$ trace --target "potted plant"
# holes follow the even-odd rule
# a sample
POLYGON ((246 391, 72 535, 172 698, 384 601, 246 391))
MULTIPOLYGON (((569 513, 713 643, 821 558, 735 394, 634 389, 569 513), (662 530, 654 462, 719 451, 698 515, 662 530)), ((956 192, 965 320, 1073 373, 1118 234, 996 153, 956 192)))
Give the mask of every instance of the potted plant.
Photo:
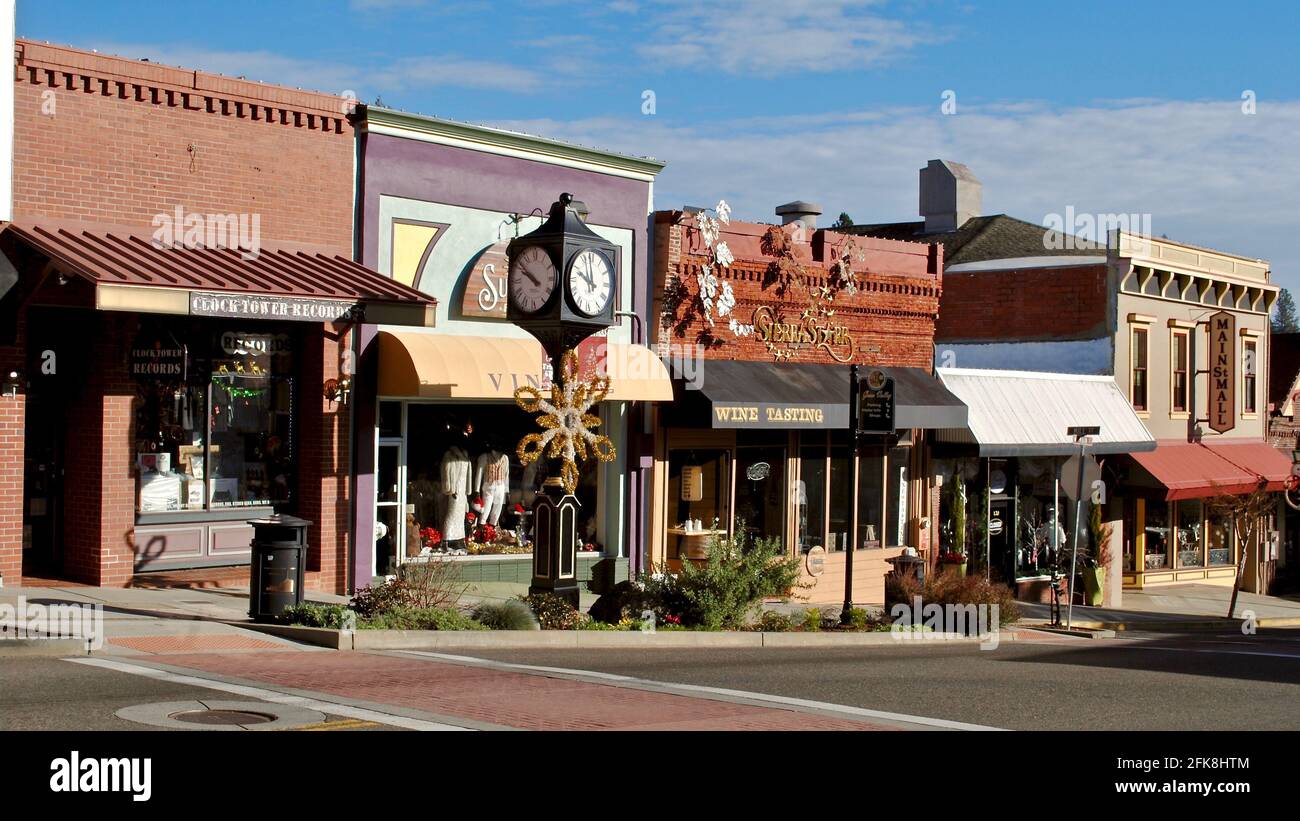
POLYGON ((967 574, 967 566, 968 558, 966 554, 962 552, 949 551, 940 554, 939 558, 939 562, 943 571, 953 573, 959 577, 965 577, 967 574))
POLYGON ((1093 556, 1088 559, 1082 571, 1087 605, 1092 606, 1101 606, 1104 602, 1106 571, 1111 559, 1109 543, 1113 526, 1108 522, 1103 522, 1101 505, 1093 504, 1091 510, 1089 526, 1093 544, 1093 556))

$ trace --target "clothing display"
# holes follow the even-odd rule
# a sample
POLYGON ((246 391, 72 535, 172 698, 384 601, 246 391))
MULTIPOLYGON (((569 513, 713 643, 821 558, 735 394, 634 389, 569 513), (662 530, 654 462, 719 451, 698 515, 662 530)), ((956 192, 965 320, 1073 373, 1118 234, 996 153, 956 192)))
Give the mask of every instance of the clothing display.
POLYGON ((448 501, 446 512, 443 519, 442 535, 445 541, 453 542, 465 539, 466 515, 468 511, 468 499, 472 489, 471 463, 469 455, 461 447, 453 446, 444 455, 441 466, 442 482, 442 490, 448 501))
POLYGON ((474 485, 482 504, 481 516, 484 523, 496 526, 506 502, 509 479, 509 457, 500 451, 490 450, 480 455, 477 461, 474 485))

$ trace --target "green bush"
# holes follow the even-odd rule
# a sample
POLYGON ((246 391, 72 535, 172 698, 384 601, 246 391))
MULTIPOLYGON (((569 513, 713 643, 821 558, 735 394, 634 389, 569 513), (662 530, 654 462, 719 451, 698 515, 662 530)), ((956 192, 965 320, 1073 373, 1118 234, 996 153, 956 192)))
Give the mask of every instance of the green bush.
POLYGON ((656 581, 657 605, 670 614, 679 616, 685 626, 699 626, 709 630, 742 628, 765 597, 789 595, 800 583, 802 559, 786 554, 780 540, 760 539, 751 542, 743 523, 737 526, 734 538, 715 534, 710 544, 708 561, 701 566, 687 561, 679 574, 656 581))
POLYGON ((570 630, 582 628, 591 618, 572 605, 567 598, 552 593, 540 593, 519 597, 536 616, 541 628, 551 630, 570 630))
MULTIPOLYGON (((887 613, 897 604, 914 605, 916 596, 920 597, 923 606, 929 604, 950 605, 999 605, 999 626, 1005 626, 1020 618, 1020 609, 1011 590, 1006 585, 988 582, 983 576, 973 575, 962 577, 952 573, 939 573, 928 576, 922 586, 912 577, 895 578, 892 574, 886 578, 885 596, 887 613)), ((913 616, 914 621, 921 619, 918 614, 913 616)))
POLYGON ((484 601, 477 605, 473 612, 473 619, 492 630, 540 630, 538 621, 525 603, 516 599, 498 602, 484 601))
POLYGON ((784 613, 776 611, 764 611, 760 616, 756 625, 757 629, 766 632, 786 632, 792 630, 794 626, 794 619, 790 616, 784 613))
POLYGON ((354 629, 357 621, 355 612, 343 605, 308 603, 288 607, 279 619, 283 623, 293 625, 334 629, 354 629))
POLYGON ((809 608, 803 612, 802 621, 802 627, 804 631, 815 632, 820 631, 822 626, 823 616, 822 611, 817 608, 809 608))
POLYGON ((459 630, 486 630, 485 626, 457 610, 445 608, 417 608, 397 607, 374 615, 360 622, 359 627, 363 629, 428 630, 454 631, 459 630))
POLYGON ((855 630, 865 630, 872 626, 870 616, 867 610, 860 608, 851 608, 849 611, 849 627, 855 630))

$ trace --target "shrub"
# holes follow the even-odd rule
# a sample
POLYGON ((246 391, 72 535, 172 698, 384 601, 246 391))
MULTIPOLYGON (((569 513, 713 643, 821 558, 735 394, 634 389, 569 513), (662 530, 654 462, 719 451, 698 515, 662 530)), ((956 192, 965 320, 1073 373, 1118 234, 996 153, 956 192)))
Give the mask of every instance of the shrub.
POLYGON ((802 618, 802 627, 805 631, 814 632, 819 631, 822 625, 823 615, 820 609, 816 608, 810 608, 804 611, 802 618))
POLYGON ((784 613, 776 611, 764 611, 760 616, 756 625, 758 629, 764 632, 786 632, 792 630, 794 626, 794 619, 790 616, 784 613))
POLYGON ((864 630, 873 626, 868 611, 862 608, 851 608, 849 611, 849 627, 855 630, 864 630))
POLYGON ((647 593, 654 592, 657 611, 680 616, 684 625, 712 629, 738 629, 745 625, 754 610, 766 597, 787 595, 800 585, 801 561, 799 557, 786 554, 780 540, 761 539, 751 542, 742 522, 731 539, 717 534, 711 539, 708 561, 700 567, 688 561, 676 577, 665 574, 646 587, 647 593))
POLYGON ((396 607, 369 617, 358 625, 364 629, 429 630, 484 630, 486 627, 458 610, 446 608, 422 608, 396 607))
POLYGON ((542 629, 572 630, 582 627, 591 618, 572 605, 568 599, 553 593, 539 593, 521 597, 536 616, 542 629))
POLYGON ((911 576, 901 578, 891 575, 887 577, 885 593, 887 613, 896 604, 914 605, 916 595, 920 596, 922 604, 957 605, 999 605, 999 626, 1004 626, 1020 618, 1020 610, 1012 592, 1006 585, 990 582, 980 575, 959 576, 950 572, 929 575, 922 586, 911 576))
POLYGON ((655 611, 652 594, 648 594, 643 583, 627 580, 615 585, 595 602, 590 610, 591 618, 600 622, 615 624, 624 618, 641 619, 644 610, 655 611))
POLYGON ((441 556, 433 556, 400 565, 397 578, 405 584, 406 605, 418 609, 455 607, 469 585, 461 580, 461 564, 451 559, 441 556))
POLYGON ((321 604, 309 602, 289 607, 279 619, 282 623, 294 625, 344 630, 356 628, 356 613, 347 607, 335 604, 321 604))
POLYGON ((492 630, 540 630, 538 621, 525 603, 516 599, 498 602, 487 601, 479 603, 473 612, 473 619, 492 630))
POLYGON ((370 618, 396 609, 409 608, 411 599, 407 583, 399 578, 390 580, 378 585, 372 585, 358 590, 354 596, 350 606, 363 619, 370 618))

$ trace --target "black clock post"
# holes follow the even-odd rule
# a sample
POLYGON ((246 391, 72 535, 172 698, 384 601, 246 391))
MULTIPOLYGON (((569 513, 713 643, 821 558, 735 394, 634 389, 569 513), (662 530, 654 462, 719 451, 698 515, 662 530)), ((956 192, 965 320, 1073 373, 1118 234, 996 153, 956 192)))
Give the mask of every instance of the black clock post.
MULTIPOLYGON (((580 205, 566 192, 551 207, 547 219, 539 228, 508 243, 507 317, 536 337, 552 363, 552 382, 560 381, 563 356, 591 334, 615 324, 614 295, 617 291, 617 246, 591 231, 578 213, 580 205)), ((533 506, 534 543, 531 593, 556 593, 578 606, 577 553, 578 501, 556 476, 546 481, 533 506)))

